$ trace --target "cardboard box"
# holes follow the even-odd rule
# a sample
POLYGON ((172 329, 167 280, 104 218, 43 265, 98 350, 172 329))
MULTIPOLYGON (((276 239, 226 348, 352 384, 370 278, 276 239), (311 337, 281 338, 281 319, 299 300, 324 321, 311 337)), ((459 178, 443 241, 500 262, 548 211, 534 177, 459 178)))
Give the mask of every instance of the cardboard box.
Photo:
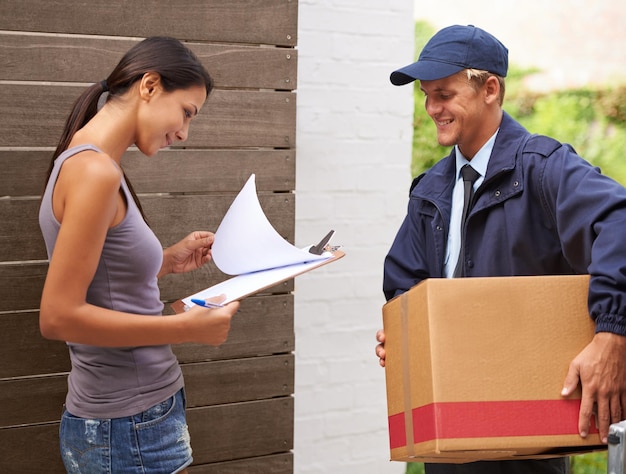
POLYGON ((383 308, 383 319, 386 338, 386 377, 391 460, 403 461, 460 463, 480 460, 554 457, 603 449, 596 427, 585 440, 580 437, 577 430, 581 390, 564 400, 560 394, 570 362, 592 339, 596 329, 587 309, 589 275, 567 276, 440 279, 425 280, 409 291, 389 301, 383 308))

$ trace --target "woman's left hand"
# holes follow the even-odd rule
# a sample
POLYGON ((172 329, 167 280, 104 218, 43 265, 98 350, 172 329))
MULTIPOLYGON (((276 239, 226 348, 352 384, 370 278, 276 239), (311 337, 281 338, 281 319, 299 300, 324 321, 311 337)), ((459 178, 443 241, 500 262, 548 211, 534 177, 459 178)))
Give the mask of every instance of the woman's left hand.
POLYGON ((177 243, 165 249, 164 252, 163 264, 158 276, 160 277, 170 273, 182 273, 194 270, 199 268, 211 260, 211 249, 214 239, 214 234, 207 231, 195 231, 177 243))

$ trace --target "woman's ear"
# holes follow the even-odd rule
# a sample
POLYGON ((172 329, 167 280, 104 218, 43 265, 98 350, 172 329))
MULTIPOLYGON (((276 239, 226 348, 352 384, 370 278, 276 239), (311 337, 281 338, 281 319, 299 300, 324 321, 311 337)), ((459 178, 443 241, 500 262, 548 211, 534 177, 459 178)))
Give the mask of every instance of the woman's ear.
POLYGON ((153 96, 157 90, 161 89, 161 78, 159 74, 155 72, 148 72, 143 75, 141 80, 139 89, 141 98, 145 100, 150 100, 153 96))

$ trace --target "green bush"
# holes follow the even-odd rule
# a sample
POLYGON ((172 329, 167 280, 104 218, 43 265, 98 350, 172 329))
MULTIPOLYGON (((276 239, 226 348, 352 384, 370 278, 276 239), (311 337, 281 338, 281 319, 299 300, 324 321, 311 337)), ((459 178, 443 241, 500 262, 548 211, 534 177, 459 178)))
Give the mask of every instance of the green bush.
POLYGON ((599 453, 594 453, 576 456, 570 458, 571 474, 605 474, 607 471, 607 452, 601 452, 599 453))
MULTIPOLYGON (((605 474, 607 471, 607 459, 606 452, 601 452, 597 453, 594 453, 570 457, 571 474, 605 474)), ((424 465, 421 463, 407 463, 406 474, 424 474, 424 465)))
POLYGON ((424 474, 425 470, 424 469, 424 465, 421 463, 407 463, 407 467, 406 474, 424 474))
POLYGON ((626 168, 624 164, 624 154, 626 150, 626 107, 620 102, 626 98, 626 85, 618 85, 617 87, 601 89, 593 88, 559 91, 543 95, 533 94, 520 89, 518 93, 504 103, 510 106, 504 108, 531 132, 545 134, 572 145, 582 157, 600 168, 607 175, 624 184, 626 183, 626 168))

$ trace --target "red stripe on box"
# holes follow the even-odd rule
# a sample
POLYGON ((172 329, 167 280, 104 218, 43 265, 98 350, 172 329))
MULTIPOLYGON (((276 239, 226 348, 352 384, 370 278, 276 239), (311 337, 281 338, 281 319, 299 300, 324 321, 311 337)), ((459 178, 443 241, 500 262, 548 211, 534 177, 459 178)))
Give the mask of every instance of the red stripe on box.
POLYGON ((390 448, 392 449, 400 447, 407 445, 406 434, 405 418, 404 413, 400 413, 388 417, 389 432, 390 444, 390 448))
MULTIPOLYGON (((529 436, 542 436, 578 434, 578 420, 580 400, 539 400, 533 401, 452 402, 431 404, 412 410, 414 444, 436 439, 529 436)), ((388 417, 391 450, 406 445, 406 429, 404 412, 388 417)), ((597 429, 593 426, 591 433, 598 433, 597 429)))

